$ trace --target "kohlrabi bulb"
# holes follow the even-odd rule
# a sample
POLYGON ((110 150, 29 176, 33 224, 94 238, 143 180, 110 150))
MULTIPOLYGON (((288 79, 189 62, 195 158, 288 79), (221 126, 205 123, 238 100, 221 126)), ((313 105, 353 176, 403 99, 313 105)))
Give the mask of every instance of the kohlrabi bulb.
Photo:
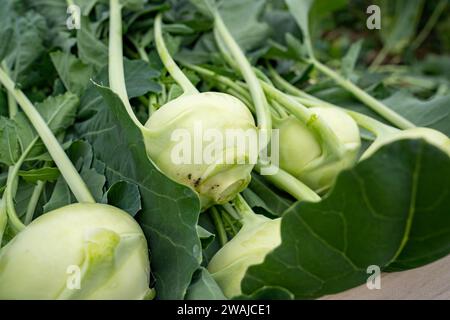
POLYGON ((149 297, 149 274, 150 270, 147 245, 142 230, 133 218, 121 210, 111 206, 100 204, 73 204, 45 214, 35 220, 5 246, 0 252, 0 299, 141 299, 149 297))
POLYGON ((256 126, 252 115, 244 104, 238 99, 230 95, 221 93, 209 92, 182 96, 169 102, 154 113, 145 125, 147 129, 144 133, 147 153, 152 160, 163 173, 179 183, 189 186, 197 192, 200 198, 203 209, 215 204, 222 204, 228 202, 247 186, 251 178, 251 173, 255 161, 250 161, 251 139, 256 137, 256 126))
POLYGON ((369 157, 375 153, 378 149, 385 145, 399 140, 410 139, 423 139, 430 144, 440 149, 444 152, 450 156, 450 139, 444 134, 436 130, 422 127, 419 127, 396 132, 391 134, 381 136, 377 139, 372 144, 365 152, 361 158, 365 159, 369 157))
POLYGON ((322 156, 322 145, 312 131, 304 124, 292 116, 283 120, 276 126, 280 131, 280 167, 286 171, 293 175, 313 189, 319 192, 330 187, 334 182, 338 174, 343 170, 352 167, 357 160, 358 154, 361 144, 359 129, 356 123, 351 117, 341 110, 332 108, 324 108, 316 107, 309 110, 320 117, 329 127, 343 145, 343 154, 340 159, 318 167, 310 165, 317 164, 318 159, 322 156))
POLYGON ((241 294, 241 282, 244 277, 247 270, 250 266, 262 263, 267 254, 281 244, 281 218, 273 220, 267 218, 261 215, 253 215, 250 221, 246 222, 236 236, 219 250, 212 258, 208 266, 209 271, 224 293, 229 298, 236 296, 241 294))

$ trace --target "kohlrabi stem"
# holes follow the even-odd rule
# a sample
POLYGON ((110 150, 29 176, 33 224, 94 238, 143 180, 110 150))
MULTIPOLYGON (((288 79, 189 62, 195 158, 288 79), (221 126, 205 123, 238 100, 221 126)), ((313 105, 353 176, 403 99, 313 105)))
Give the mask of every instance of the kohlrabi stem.
MULTIPOLYGON (((287 192, 291 195, 296 199, 300 201, 317 202, 321 202, 321 197, 311 189, 300 181, 295 177, 280 168, 279 168, 277 173, 272 175, 265 175, 264 178, 273 184, 280 189, 287 192)), ((259 164, 255 167, 255 171, 259 172, 260 170, 259 164)))
POLYGON ((230 54, 222 38, 221 37, 217 28, 214 28, 213 31, 216 42, 220 52, 226 63, 231 67, 236 70, 239 70, 239 66, 230 54))
POLYGON ((399 129, 386 125, 370 117, 360 113, 349 110, 346 110, 347 114, 351 116, 355 121, 360 126, 371 132, 377 136, 377 137, 391 134, 400 131, 399 129))
POLYGON ((250 224, 254 221, 257 216, 242 196, 241 194, 238 194, 232 202, 237 212, 240 214, 242 223, 245 224, 250 224))
POLYGON ((0 200, 0 249, 2 246, 3 236, 6 229, 7 223, 8 218, 7 217, 6 204, 5 206, 4 195, 0 200))
POLYGON ((269 66, 269 71, 270 75, 276 86, 277 86, 282 89, 287 93, 293 95, 304 98, 315 99, 313 100, 322 101, 317 98, 301 90, 286 80, 277 73, 273 67, 269 66))
POLYGON ((222 206, 222 217, 224 221, 229 227, 231 229, 230 232, 231 232, 233 237, 237 234, 239 230, 236 228, 232 220, 233 219, 234 219, 228 211, 226 211, 222 206))
MULTIPOLYGON (((18 108, 17 103, 13 96, 11 92, 7 91, 8 112, 10 118, 14 118, 18 111, 18 108)), ((4 72, 9 75, 9 69, 5 61, 4 63, 3 61, 2 65, 4 72)))
POLYGON ((217 232, 220 244, 223 247, 228 241, 228 240, 225 228, 224 229, 222 218, 221 220, 220 214, 216 207, 212 207, 211 210, 211 215, 217 232))
POLYGON ((15 84, 4 71, 0 67, 0 81, 14 97, 34 127, 60 171, 66 182, 78 201, 82 203, 95 203, 94 199, 80 175, 54 135, 40 114, 21 90, 15 89, 15 84))
POLYGON ((269 78, 268 78, 266 74, 259 69, 255 67, 253 67, 253 71, 254 71, 256 76, 261 80, 271 85, 273 85, 273 84, 269 78))
MULTIPOLYGON (((245 88, 249 86, 244 85, 246 84, 241 85, 237 82, 225 76, 215 73, 215 72, 205 68, 189 64, 183 64, 188 68, 207 78, 208 78, 216 82, 216 83, 222 91, 225 91, 243 101, 247 106, 252 113, 256 112, 254 105, 251 102, 251 96, 245 88)), ((285 111, 281 106, 272 104, 268 106, 271 107, 271 114, 273 110, 277 115, 271 115, 283 118, 287 115, 285 111)))
POLYGON ((365 104, 374 111, 396 126, 401 129, 405 129, 414 128, 415 125, 373 97, 357 86, 349 80, 344 78, 336 72, 320 62, 312 58, 311 62, 315 65, 316 69, 325 74, 331 78, 338 84, 345 89, 351 93, 359 100, 365 104))
POLYGON ((6 208, 10 224, 12 228, 13 232, 18 233, 24 229, 25 225, 19 218, 15 209, 14 198, 16 194, 17 190, 18 180, 17 180, 20 169, 23 164, 31 151, 34 147, 39 138, 35 137, 30 143, 27 147, 22 153, 20 157, 14 165, 10 167, 8 173, 8 177, 6 186, 5 193, 6 208))
MULTIPOLYGON (((193 64, 184 63, 183 65, 199 74, 211 79, 222 84, 223 86, 228 87, 234 90, 241 96, 245 98, 246 101, 251 101, 251 97, 247 90, 246 90, 240 86, 234 81, 229 78, 216 73, 216 72, 210 70, 199 66, 191 65, 193 64)), ((255 112, 254 106, 252 104, 248 106, 252 112, 255 112)))
POLYGON ((129 101, 125 80, 123 57, 122 30, 122 14, 121 16, 122 6, 119 0, 110 0, 110 14, 109 37, 109 83, 111 90, 117 94, 120 98, 125 107, 128 114, 137 127, 141 129, 144 127, 139 121, 136 116, 129 101))
POLYGON ((155 111, 156 113, 158 101, 157 100, 157 96, 152 94, 151 94, 149 98, 149 102, 148 106, 149 110, 148 108, 149 118, 155 111))
POLYGON ((38 202, 46 184, 46 182, 44 181, 38 181, 34 189, 28 204, 24 221, 24 224, 27 225, 32 222, 35 213, 38 202))
POLYGON ((229 203, 225 203, 227 204, 223 204, 222 207, 233 219, 239 220, 241 217, 234 207, 229 203))
POLYGON ((17 187, 17 176, 20 166, 24 160, 19 158, 19 161, 13 166, 9 168, 7 185, 5 191, 5 197, 4 199, 6 203, 6 209, 8 216, 8 223, 11 227, 12 231, 16 234, 22 231, 26 227, 19 218, 15 209, 14 200, 14 192, 17 187))
POLYGON ((162 31, 162 15, 159 13, 155 20, 155 41, 157 50, 162 62, 167 70, 177 83, 180 85, 184 92, 184 94, 198 94, 199 92, 196 88, 174 61, 169 52, 164 41, 162 31))
MULTIPOLYGON (((258 79, 245 55, 230 33, 216 8, 214 12, 215 27, 219 35, 228 49, 228 50, 238 66, 240 71, 248 85, 250 93, 251 93, 256 112, 256 116, 259 129, 264 131, 268 138, 267 145, 270 141, 272 127, 271 118, 271 114, 268 102, 258 79)), ((267 146, 261 145, 259 148, 262 150, 267 146)))
POLYGON ((278 114, 281 119, 287 118, 289 116, 285 109, 276 101, 274 99, 272 102, 271 100, 271 105, 273 108, 278 114))

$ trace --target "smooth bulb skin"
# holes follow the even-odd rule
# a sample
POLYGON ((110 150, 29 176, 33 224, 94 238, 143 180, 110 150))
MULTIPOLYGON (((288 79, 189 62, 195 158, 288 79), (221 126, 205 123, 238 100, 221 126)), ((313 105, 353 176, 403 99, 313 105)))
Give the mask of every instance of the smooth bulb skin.
POLYGON ((250 144, 246 141, 243 148, 239 148, 236 138, 231 141, 226 136, 227 130, 241 130, 241 132, 250 132, 256 136, 256 126, 252 115, 241 101, 231 95, 220 93, 208 92, 190 95, 184 95, 168 103, 159 109, 153 114, 145 125, 144 138, 148 155, 160 170, 176 182, 189 186, 197 192, 200 198, 202 209, 206 209, 212 205, 225 203, 231 200, 240 192, 246 188, 251 179, 251 172, 255 164, 248 161, 250 144), (175 161, 173 157, 179 155, 183 158, 187 152, 173 152, 178 149, 183 141, 188 141, 188 148, 190 155, 186 157, 188 163, 179 160, 175 161), (214 139, 208 140, 203 136, 209 129, 220 134, 221 140, 214 139), (218 146, 219 153, 212 153, 212 160, 204 161, 203 155, 208 154, 208 150, 214 150, 213 146, 218 146), (187 140, 182 138, 176 139, 174 133, 184 131, 187 135, 187 140), (200 162, 195 163, 194 156, 200 156, 200 162), (225 162, 226 154, 233 156, 225 162), (201 134, 196 133, 201 127, 201 134), (200 149, 194 148, 196 144, 200 149))
POLYGON ((428 143, 438 148, 450 156, 450 139, 444 134, 438 131, 428 128, 418 127, 416 128, 408 129, 391 134, 379 137, 365 152, 361 158, 363 160, 371 156, 378 150, 383 146, 394 142, 399 140, 412 139, 424 139, 428 143))
POLYGON ((73 204, 47 213, 37 218, 3 248, 0 252, 0 299, 102 299, 136 300, 145 298, 150 294, 149 285, 150 269, 147 244, 142 230, 133 218, 123 211, 112 206, 101 204, 73 204), (76 280, 80 279, 78 290, 76 280))
POLYGON ((351 167, 356 163, 361 144, 359 129, 355 121, 344 112, 337 109, 316 107, 309 110, 320 117, 329 127, 335 134, 344 147, 344 153, 341 159, 332 162, 318 168, 311 168, 311 164, 322 156, 322 147, 318 140, 309 128, 304 124, 292 116, 282 121, 278 128, 280 131, 280 167, 297 178, 317 192, 321 192, 329 188, 334 182, 337 176, 341 171, 351 167))
POLYGON ((255 215, 250 223, 245 223, 237 235, 217 252, 213 257, 208 265, 208 269, 212 276, 221 288, 225 295, 230 298, 241 294, 241 282, 244 277, 247 270, 250 266, 262 263, 267 254, 281 244, 281 218, 273 220, 267 218, 261 215, 255 215))

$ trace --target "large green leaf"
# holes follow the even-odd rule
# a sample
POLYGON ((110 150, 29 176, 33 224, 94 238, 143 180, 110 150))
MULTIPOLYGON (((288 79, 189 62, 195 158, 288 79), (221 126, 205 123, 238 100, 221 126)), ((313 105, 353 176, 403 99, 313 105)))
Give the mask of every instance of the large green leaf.
POLYGON ((282 244, 266 257, 262 264, 250 268, 245 277, 242 285, 245 293, 250 293, 264 286, 280 286, 286 288, 298 298, 312 298, 341 291, 363 283, 368 277, 366 270, 369 265, 377 265, 382 268, 390 265, 397 270, 422 265, 444 256, 450 252, 450 196, 450 158, 441 151, 421 140, 405 140, 383 147, 372 157, 360 163, 353 169, 345 172, 340 175, 332 192, 320 203, 298 203, 285 213, 282 223, 282 244))

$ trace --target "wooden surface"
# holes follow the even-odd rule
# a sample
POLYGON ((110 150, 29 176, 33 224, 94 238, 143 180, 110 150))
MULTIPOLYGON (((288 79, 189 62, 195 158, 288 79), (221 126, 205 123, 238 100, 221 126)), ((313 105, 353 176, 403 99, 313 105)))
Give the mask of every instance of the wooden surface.
POLYGON ((388 273, 382 274, 381 281, 381 289, 377 290, 369 290, 365 284, 359 287, 334 295, 324 297, 321 299, 335 299, 340 300, 347 299, 352 300, 371 299, 427 299, 450 300, 450 255, 431 264, 418 268, 406 271, 393 273, 388 273))

